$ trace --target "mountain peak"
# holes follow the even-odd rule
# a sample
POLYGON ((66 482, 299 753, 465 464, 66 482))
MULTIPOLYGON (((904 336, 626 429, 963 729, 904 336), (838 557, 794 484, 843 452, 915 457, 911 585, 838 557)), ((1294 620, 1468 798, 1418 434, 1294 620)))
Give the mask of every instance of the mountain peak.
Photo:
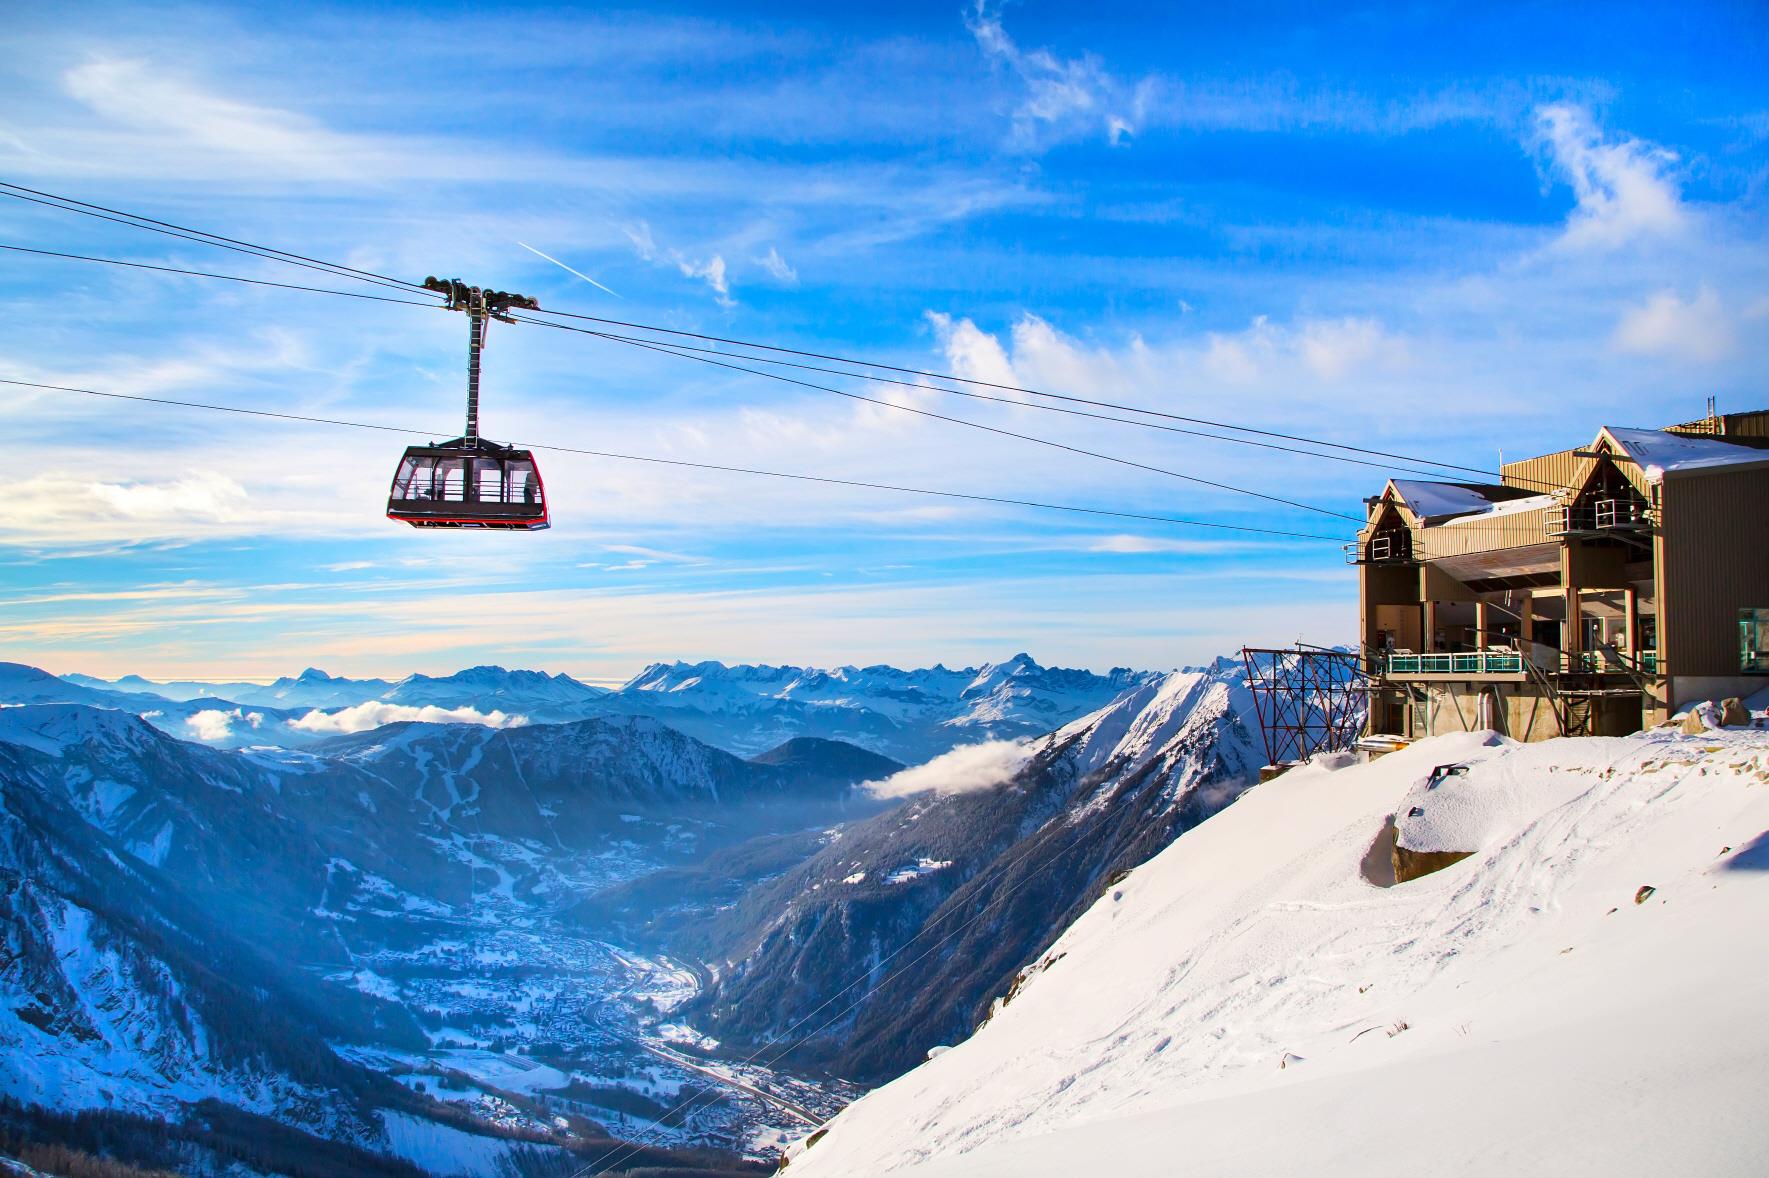
POLYGON ((334 678, 322 669, 310 667, 303 670, 298 677, 298 681, 309 682, 329 682, 334 678))

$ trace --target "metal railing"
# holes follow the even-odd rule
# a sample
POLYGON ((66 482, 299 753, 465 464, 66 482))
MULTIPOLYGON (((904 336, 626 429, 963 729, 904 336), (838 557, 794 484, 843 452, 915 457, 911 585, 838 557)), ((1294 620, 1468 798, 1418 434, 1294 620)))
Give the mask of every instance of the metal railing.
POLYGON ((1343 550, 1347 564, 1362 564, 1395 563, 1409 561, 1412 557, 1411 533, 1399 532, 1383 532, 1371 537, 1366 541, 1356 541, 1345 544, 1343 550))
POLYGON ((1610 498, 1559 507, 1549 517, 1547 534, 1552 536, 1587 533, 1649 531, 1653 524, 1647 504, 1631 499, 1610 498))
POLYGON ((1637 672, 1656 675, 1659 655, 1655 649, 1633 653, 1601 651, 1563 652, 1560 659, 1560 670, 1567 673, 1626 673, 1637 672))
POLYGON ((1520 675, 1525 672, 1523 655, 1517 651, 1489 650, 1485 651, 1380 654, 1376 656, 1384 673, 1394 675, 1520 675))
MULTIPOLYGON (((1457 676, 1464 675, 1523 675, 1527 670, 1525 656, 1517 650, 1493 650, 1459 652, 1397 653, 1373 652, 1369 658, 1376 673, 1394 676, 1409 675, 1457 676)), ((1563 652, 1546 662, 1546 670, 1572 674, 1627 673, 1657 674, 1658 652, 1650 650, 1635 654, 1598 652, 1563 652)))

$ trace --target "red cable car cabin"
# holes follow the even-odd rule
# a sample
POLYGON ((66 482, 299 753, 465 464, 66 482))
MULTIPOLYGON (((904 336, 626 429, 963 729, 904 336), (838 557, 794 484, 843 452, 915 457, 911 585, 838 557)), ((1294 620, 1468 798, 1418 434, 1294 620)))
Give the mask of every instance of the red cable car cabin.
POLYGON ((510 530, 538 530, 550 527, 543 483, 530 451, 506 447, 484 439, 463 437, 446 443, 408 447, 395 473, 387 508, 387 517, 417 527, 510 530))
POLYGON ((455 280, 428 277, 423 288, 448 296, 447 308, 468 313, 469 339, 466 433, 451 441, 407 448, 395 474, 387 507, 387 518, 422 528, 469 528, 503 530, 542 530, 550 526, 543 484, 531 451, 501 445, 478 436, 478 410, 481 358, 488 318, 516 322, 511 308, 539 309, 535 299, 502 291, 490 291, 455 280))

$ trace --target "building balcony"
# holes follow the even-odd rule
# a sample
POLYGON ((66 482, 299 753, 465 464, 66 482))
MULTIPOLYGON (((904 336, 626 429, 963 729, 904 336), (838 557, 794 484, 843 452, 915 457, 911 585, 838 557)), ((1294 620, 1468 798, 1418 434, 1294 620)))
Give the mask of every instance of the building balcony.
POLYGON ((1374 655, 1377 673, 1390 678, 1422 679, 1427 678, 1443 679, 1490 678, 1523 679, 1526 673, 1523 655, 1515 650, 1484 650, 1486 651, 1414 653, 1403 652, 1374 655))
POLYGON ((1602 499, 1575 505, 1562 506, 1550 514, 1546 530, 1548 537, 1588 538, 1610 536, 1627 536, 1634 537, 1650 535, 1654 528, 1650 510, 1645 504, 1627 499, 1602 499))

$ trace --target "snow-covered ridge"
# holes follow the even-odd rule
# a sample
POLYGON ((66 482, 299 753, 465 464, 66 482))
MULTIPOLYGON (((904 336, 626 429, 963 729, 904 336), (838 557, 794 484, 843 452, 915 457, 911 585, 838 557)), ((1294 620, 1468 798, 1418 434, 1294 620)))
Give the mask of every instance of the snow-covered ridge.
POLYGON ((1519 746, 1488 733, 1436 738, 1363 767, 1300 769, 1252 790, 1116 885, 1061 937, 978 1034, 852 1106, 788 1170, 796 1176, 1146 1174, 1365 1175, 1394 1158, 1451 1173, 1747 1174, 1761 1163, 1760 1109, 1769 1105, 1769 1030, 1761 1016, 1762 978, 1769 975, 1769 943, 1755 933, 1769 904, 1769 732, 1732 730, 1688 738, 1672 731, 1519 746), (1385 888, 1366 880, 1363 866, 1390 815, 1415 821, 1418 836, 1472 842, 1470 857, 1433 875, 1385 888), (1465 762, 1470 772, 1427 789, 1434 766, 1465 762))

